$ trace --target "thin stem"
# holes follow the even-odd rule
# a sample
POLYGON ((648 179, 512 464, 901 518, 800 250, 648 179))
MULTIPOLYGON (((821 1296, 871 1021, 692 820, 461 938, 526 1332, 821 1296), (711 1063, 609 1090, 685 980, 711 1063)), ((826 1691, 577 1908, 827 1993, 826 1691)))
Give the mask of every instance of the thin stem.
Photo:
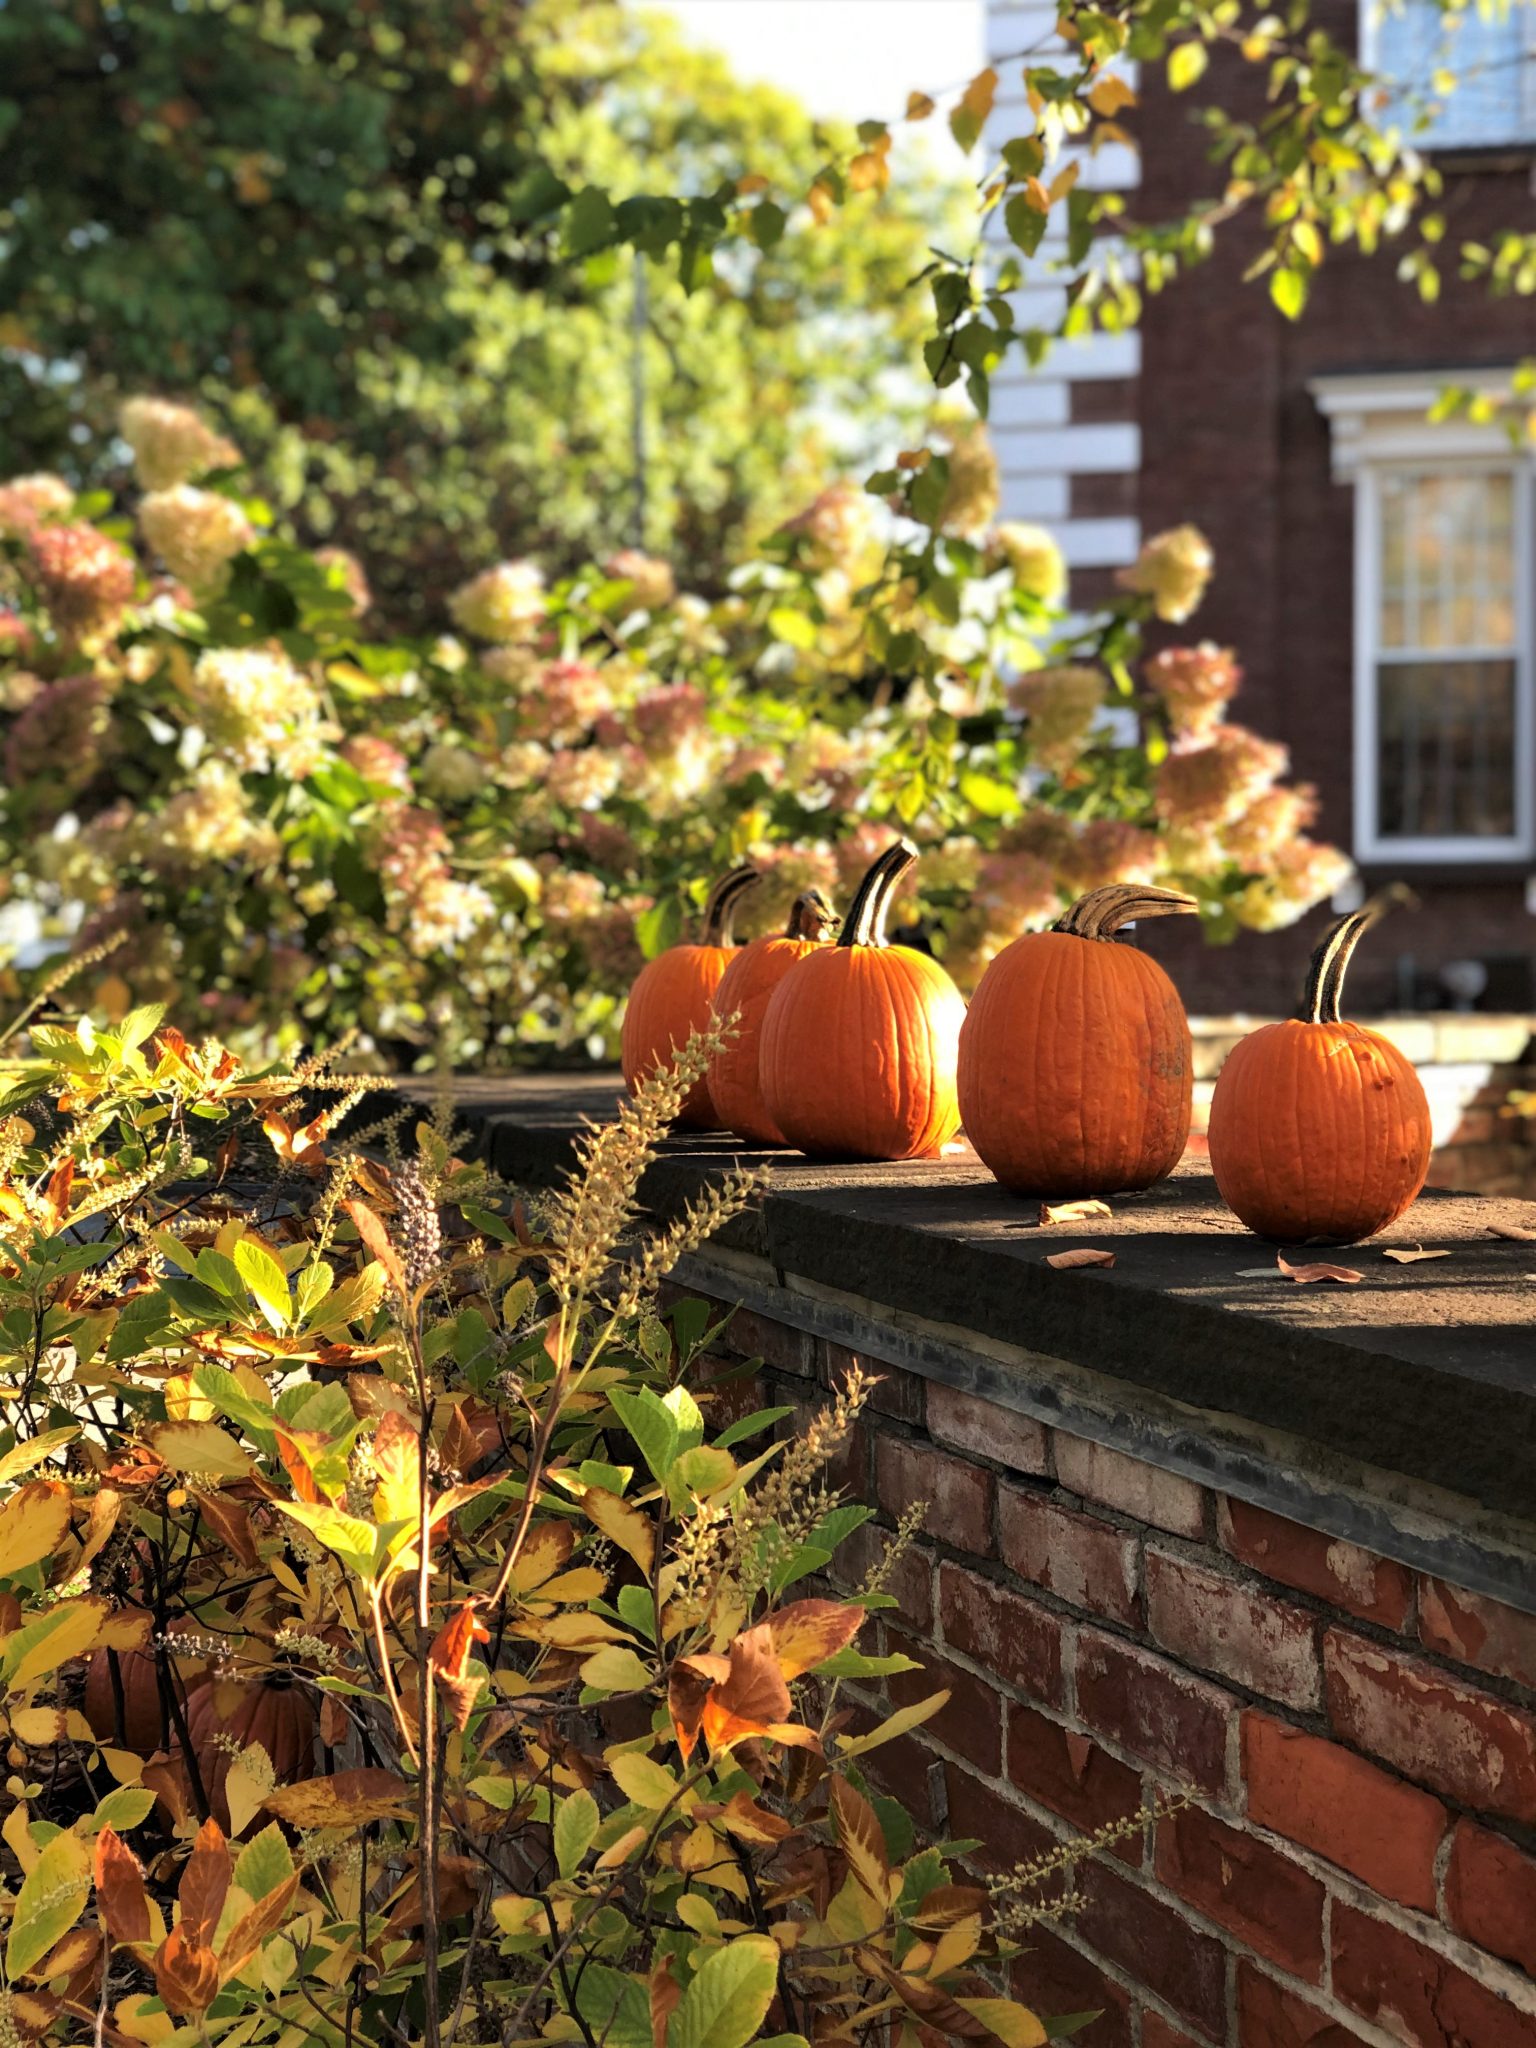
POLYGON ((735 915, 741 899, 747 892, 758 884, 761 878, 757 870, 747 864, 732 870, 714 884, 707 899, 703 915, 702 944, 716 947, 728 947, 733 941, 735 915))
POLYGON ((1112 884, 1082 896, 1052 928, 1056 932, 1097 940, 1110 940, 1127 923, 1157 917, 1197 912, 1197 900, 1187 894, 1143 884, 1112 884))
POLYGON ((904 839, 898 841, 881 854, 865 873, 843 925, 838 945, 845 948, 860 946, 882 947, 886 945, 885 922, 896 884, 918 858, 917 849, 904 839))
POLYGON ((1345 975, 1353 953, 1366 932, 1392 909, 1400 906, 1413 907, 1417 900, 1404 884, 1394 883, 1329 928, 1312 954, 1297 1015, 1301 1021, 1312 1023, 1337 1023, 1342 1021, 1341 1005, 1345 975))

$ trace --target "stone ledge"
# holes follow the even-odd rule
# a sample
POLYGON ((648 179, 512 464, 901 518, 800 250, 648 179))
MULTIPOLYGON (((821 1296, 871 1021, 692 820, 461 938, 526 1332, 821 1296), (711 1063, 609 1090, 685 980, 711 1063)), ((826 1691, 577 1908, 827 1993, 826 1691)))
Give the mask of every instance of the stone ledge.
MULTIPOLYGON (((1430 1191, 1390 1233, 1336 1257, 1364 1273, 1358 1287, 1302 1286, 1258 1272, 1274 1264, 1275 1248, 1249 1234, 1219 1202, 1209 1175, 1190 1164, 1156 1190, 1115 1200, 1113 1219, 1092 1229, 1038 1229, 1035 1206, 1006 1196, 971 1155, 924 1165, 812 1165, 791 1154, 750 1154, 725 1138, 682 1135, 669 1141, 641 1191, 652 1213, 669 1214, 738 1158, 772 1164, 772 1186, 761 1207, 727 1227, 708 1254, 800 1298, 862 1303, 868 1332, 913 1323, 970 1339, 981 1352, 1022 1352, 1093 1375, 1132 1420, 1183 1414, 1196 1437, 1263 1432, 1307 1492, 1337 1491, 1344 1471, 1374 1473, 1385 1497, 1467 1503, 1467 1516, 1431 1514, 1444 1527, 1507 1523, 1511 1549, 1536 1554, 1536 1244, 1493 1238, 1491 1225, 1536 1231, 1536 1204, 1430 1191), (1085 1242, 1116 1251, 1114 1270, 1060 1271, 1045 1266, 1046 1253, 1085 1242), (1446 1250, 1447 1260, 1400 1267, 1382 1256, 1388 1246, 1446 1250)), ((610 1113, 618 1091, 614 1076, 466 1080, 459 1106, 498 1172, 527 1186, 547 1185, 567 1168, 582 1119, 610 1113)), ((941 1345, 919 1371, 945 1378, 941 1345)), ((855 1315, 840 1341, 859 1348, 855 1315)))

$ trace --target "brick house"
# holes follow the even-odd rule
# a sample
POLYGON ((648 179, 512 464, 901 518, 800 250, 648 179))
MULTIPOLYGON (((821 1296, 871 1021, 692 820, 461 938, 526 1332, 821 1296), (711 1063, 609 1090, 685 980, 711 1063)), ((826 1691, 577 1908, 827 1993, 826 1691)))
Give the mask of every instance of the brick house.
MULTIPOLYGON (((1078 600, 1092 603, 1145 534, 1193 520, 1217 546, 1218 578, 1189 631, 1236 647, 1248 674, 1237 715, 1290 746, 1296 778, 1316 785, 1323 805, 1318 830, 1353 854, 1368 887, 1401 875, 1420 893, 1422 911, 1389 927, 1358 964, 1354 984, 1359 1008, 1447 1007, 1446 963, 1476 959, 1488 977, 1478 1006, 1508 1012, 1536 1009, 1536 636, 1532 504, 1536 454, 1515 450, 1499 422, 1427 424, 1426 410, 1448 382, 1507 394, 1512 366, 1536 351, 1533 301, 1460 280, 1452 255, 1435 305, 1396 279, 1392 246, 1373 259, 1331 250, 1298 324, 1276 313, 1263 287, 1240 282, 1257 244, 1240 222, 1208 262, 1147 303, 1139 331, 1060 346, 1037 372, 1016 364, 998 381, 994 410, 1007 516, 1043 520, 1063 539, 1078 600)), ((1453 47, 1469 82, 1444 105, 1425 141, 1446 179, 1447 248, 1533 227, 1536 156, 1536 6, 1517 0, 1506 20, 1466 23, 1453 47)), ((1084 180, 1134 193, 1142 217, 1166 219, 1219 185, 1190 95, 1170 96, 1159 74, 1141 78, 1141 158, 1113 148, 1084 164, 1084 180)), ((1321 911, 1302 928, 1213 952, 1181 932, 1167 942, 1192 1009, 1288 1009, 1321 911)), ((1368 60, 1394 79, 1425 82, 1440 61, 1435 0, 1406 0, 1402 14, 1362 26, 1368 60)), ((989 51, 1000 61, 1049 37, 1054 11, 1035 0, 989 0, 989 51)), ((1004 64, 993 133, 999 142, 1024 126, 1018 63, 1004 64)), ((1254 72, 1236 59, 1212 62, 1209 89, 1228 105, 1254 89, 1254 72)), ((1059 288, 1046 283, 1022 293, 1025 317, 1046 315, 1059 288)), ((1350 34, 1356 8, 1347 0, 1323 11, 1335 33, 1350 34)))

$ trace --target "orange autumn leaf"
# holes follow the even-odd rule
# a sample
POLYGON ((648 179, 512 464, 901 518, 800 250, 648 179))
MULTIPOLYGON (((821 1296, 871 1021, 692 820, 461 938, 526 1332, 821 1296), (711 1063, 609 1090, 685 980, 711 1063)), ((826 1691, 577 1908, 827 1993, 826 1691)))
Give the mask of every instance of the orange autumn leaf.
POLYGON ((1046 1256, 1045 1264, 1060 1270, 1068 1270, 1078 1268, 1112 1268, 1116 1262, 1114 1253, 1106 1249, 1082 1247, 1046 1256))
POLYGON ((189 1942, 212 1944, 232 1878, 232 1862, 225 1837, 217 1821, 210 1817, 200 1829, 178 1890, 182 1931, 189 1942))
POLYGON ((1329 1281, 1349 1285, 1358 1284, 1363 1277, 1359 1270, 1323 1262, 1293 1265, 1281 1255, 1276 1257, 1279 1273, 1299 1284, 1304 1284, 1329 1281))
POLYGON ((847 1603, 815 1599, 798 1601, 772 1615, 767 1623, 782 1678, 788 1681, 815 1667, 851 1642, 866 1619, 865 1609, 847 1603))
POLYGON ((341 1826, 359 1826, 368 1821, 396 1817, 404 1811, 408 1793, 405 1781, 393 1772, 373 1767, 360 1767, 338 1772, 329 1777, 302 1781, 275 1788, 263 1801, 265 1808, 296 1827, 307 1829, 341 1826))
POLYGON ((409 1292, 404 1266, 380 1218, 365 1204, 354 1199, 347 1199, 344 1206, 358 1232, 359 1237, 371 1255, 383 1268, 390 1284, 403 1300, 409 1292))
POLYGON ((211 2005, 219 1990, 220 1970, 217 1956, 207 1942, 191 1939, 183 1925, 177 1925, 168 1934, 153 1958, 153 1971, 157 1991, 168 2011, 182 2015, 201 2014, 211 2005))
POLYGON ((668 2024, 682 1997, 682 1988, 673 1977, 671 1954, 662 1954, 653 1967, 649 1982, 649 2008, 652 2036, 652 2048, 666 2048, 668 2024))
POLYGON ((481 1680, 469 1672, 469 1664, 476 1641, 489 1642, 490 1635, 471 1603, 466 1601, 440 1631, 430 1650, 429 1660, 438 1683, 449 1702, 454 1726, 462 1734, 481 1688, 481 1680))
POLYGON ((299 1877, 293 1874, 269 1892, 233 1925, 218 1955, 221 1981, 226 1982, 246 1966, 265 1941, 281 1924, 299 1886, 299 1877))
POLYGON ((94 1859, 94 1878, 99 1916, 113 1943, 148 1942, 151 1934, 151 1920, 141 1865, 113 1828, 105 1825, 98 1836, 94 1859))

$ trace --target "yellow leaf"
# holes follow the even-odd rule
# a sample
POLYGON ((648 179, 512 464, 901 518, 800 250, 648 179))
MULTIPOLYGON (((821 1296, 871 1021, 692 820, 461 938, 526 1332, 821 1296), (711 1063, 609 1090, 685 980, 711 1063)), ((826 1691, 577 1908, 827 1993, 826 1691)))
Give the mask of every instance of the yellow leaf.
POLYGON ((945 1689, 897 1712, 863 1735, 839 1742, 837 1753, 840 1759, 863 1754, 892 1740, 921 1724, 947 1704, 951 1694, 945 1689))
POLYGON ((147 1433, 151 1446, 167 1465, 179 1472, 225 1478, 246 1478, 253 1470, 252 1461, 238 1444, 214 1421, 174 1422, 152 1426, 147 1433))
POLYGON ((544 1908, 540 1900, 516 1894, 506 1894, 494 1899, 491 1904, 491 1916, 500 1930, 511 1937, 525 1934, 545 1924, 544 1908))
POLYGON ((648 1831, 644 1825, 635 1825, 618 1837, 595 1861, 594 1869, 605 1870, 615 1868, 625 1863, 646 1840, 648 1831))
POLYGON ((1087 94, 1088 103, 1094 112, 1104 118, 1112 118, 1123 109, 1137 105, 1137 94, 1122 77, 1114 73, 1106 73, 1097 79, 1087 94))
POLYGON ((981 1942, 981 1917, 979 1913, 968 1915, 944 1932, 935 1945, 926 1973, 930 1978, 938 1978, 960 1967, 974 1955, 981 1942))
POLYGON ((956 2003, 984 2026, 1007 2048, 1047 2048, 1049 2038, 1039 2019, 1029 2010, 1011 2000, 996 1998, 958 1998, 956 2003))
POLYGON ((584 1566, 559 1574, 538 1587, 538 1600, 569 1604, 584 1603, 601 1596, 606 1589, 607 1579, 605 1574, 593 1567, 584 1566))
POLYGON ((830 217, 835 207, 835 199, 831 188, 818 178, 812 184, 807 193, 807 204, 817 224, 824 224, 830 217))
POLYGON ((610 1752, 607 1760, 613 1778, 627 1799, 652 1811, 662 1811, 678 1793, 678 1781, 672 1772, 657 1760, 640 1752, 610 1752))
POLYGON ((0 1649, 0 1672, 9 1691, 18 1692, 96 1645, 102 1622, 108 1611, 107 1602, 99 1596, 88 1596, 78 1601, 60 1604, 6 1637, 0 1649))
POLYGON ((588 1517, 600 1531, 629 1555, 648 1580, 652 1572, 654 1559, 654 1529, 650 1520, 616 1495, 592 1488, 583 1495, 581 1504, 588 1517))
POLYGON ((20 1489, 0 1512, 0 1578, 9 1578, 51 1554, 62 1540, 69 1527, 71 1496, 68 1487, 58 1481, 35 1480, 20 1489))
POLYGON ((1170 91, 1179 92, 1189 89, 1201 78, 1207 68, 1208 52, 1203 42, 1193 41, 1177 45, 1168 57, 1167 76, 1170 91))
POLYGON ((230 1814, 229 1839, 237 1839, 261 1809, 274 1781, 271 1759, 262 1745, 253 1743, 246 1746, 230 1763, 225 1785, 225 1798, 230 1814))
POLYGON ((177 1373, 167 1377, 163 1384, 167 1415, 173 1421, 200 1421, 213 1419, 218 1412, 212 1400, 196 1390, 191 1373, 177 1373))
POLYGON ((554 1615, 526 1625, 524 1631, 538 1640, 560 1648, 578 1648, 618 1641, 630 1641, 626 1632, 600 1615, 581 1612, 554 1615))
POLYGON ((608 1645, 587 1658, 581 1667, 583 1684, 608 1693, 641 1691, 651 1688, 655 1676, 633 1650, 619 1645, 608 1645))
POLYGON ((1076 184, 1080 173, 1080 160, 1073 159, 1060 171, 1049 187, 1049 200, 1054 203, 1071 191, 1076 184))
POLYGON ((920 121, 926 119, 934 112, 935 101, 925 93, 914 91, 909 94, 906 107, 905 118, 910 121, 920 121))

